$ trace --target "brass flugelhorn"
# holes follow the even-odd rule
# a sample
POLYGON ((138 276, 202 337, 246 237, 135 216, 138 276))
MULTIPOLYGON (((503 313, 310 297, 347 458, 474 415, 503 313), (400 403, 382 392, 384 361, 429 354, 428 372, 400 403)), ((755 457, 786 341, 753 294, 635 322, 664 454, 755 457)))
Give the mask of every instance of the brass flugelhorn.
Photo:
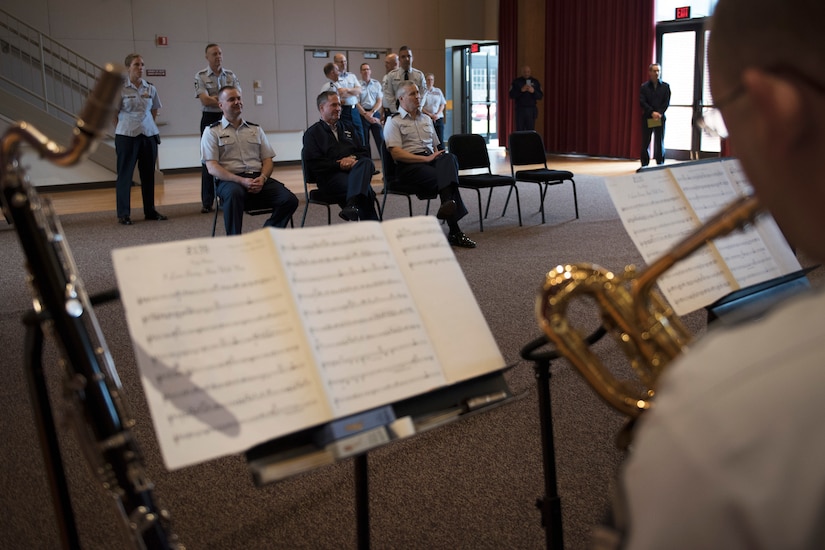
POLYGON ((602 399, 633 421, 644 411, 650 408, 659 377, 667 365, 687 348, 692 336, 662 296, 653 287, 659 277, 679 261, 689 256, 710 241, 728 234, 752 222, 761 210, 758 200, 752 196, 739 199, 720 211, 701 228, 684 239, 640 274, 631 266, 626 267, 623 274, 617 275, 597 265, 582 263, 558 266, 547 273, 536 302, 536 313, 540 327, 557 349, 583 376, 602 399), (638 383, 617 379, 585 342, 581 332, 570 324, 567 311, 574 299, 591 298, 599 309, 603 328, 614 337, 629 360, 633 372, 638 378, 638 383))

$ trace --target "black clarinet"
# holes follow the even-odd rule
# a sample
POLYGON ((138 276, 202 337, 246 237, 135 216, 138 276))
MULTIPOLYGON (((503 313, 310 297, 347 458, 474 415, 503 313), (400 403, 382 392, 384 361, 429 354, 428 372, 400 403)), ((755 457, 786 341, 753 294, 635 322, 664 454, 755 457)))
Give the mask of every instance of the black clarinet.
MULTIPOLYGON (((123 84, 124 72, 122 67, 108 65, 88 99, 74 129, 72 143, 68 148, 61 147, 24 122, 10 128, 0 142, 0 187, 5 215, 14 225, 26 257, 34 305, 34 318, 42 345, 42 327, 50 330, 60 348, 67 379, 65 385, 80 411, 78 426, 79 443, 96 475, 115 498, 123 518, 127 534, 137 548, 182 550, 182 546, 171 532, 168 512, 158 507, 152 493, 153 486, 145 474, 142 455, 130 429, 134 421, 126 412, 120 381, 93 310, 91 302, 84 289, 58 219, 48 202, 41 199, 26 178, 19 161, 19 145, 27 141, 43 157, 60 166, 69 166, 81 160, 95 144, 98 136, 113 118, 116 98, 123 84)), ((79 546, 72 524, 68 538, 63 525, 62 535, 64 546, 79 546)), ((43 411, 35 410, 35 416, 42 420, 43 411)), ((46 456, 47 465, 55 458, 46 456)), ((41 444, 46 439, 41 432, 41 444)))

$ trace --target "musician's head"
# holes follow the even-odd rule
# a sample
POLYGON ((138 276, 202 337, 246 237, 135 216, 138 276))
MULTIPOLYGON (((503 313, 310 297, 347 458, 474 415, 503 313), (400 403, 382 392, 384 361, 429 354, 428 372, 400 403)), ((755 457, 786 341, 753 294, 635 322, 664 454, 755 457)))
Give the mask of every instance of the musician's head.
POLYGON ((821 0, 719 0, 712 19, 709 52, 711 87, 714 101, 724 118, 733 154, 739 158, 762 203, 770 209, 791 244, 811 253, 819 260, 825 260, 825 239, 820 238, 825 229, 825 162, 825 35, 820 27, 825 18, 825 3, 821 0))

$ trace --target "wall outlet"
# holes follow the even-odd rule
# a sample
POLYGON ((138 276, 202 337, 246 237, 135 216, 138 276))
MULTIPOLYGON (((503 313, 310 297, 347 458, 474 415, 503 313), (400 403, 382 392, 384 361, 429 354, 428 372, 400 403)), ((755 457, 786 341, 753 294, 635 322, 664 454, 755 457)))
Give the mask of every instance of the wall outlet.
POLYGON ((262 105, 263 103, 263 99, 262 95, 256 95, 255 98, 255 104, 258 105, 262 105))

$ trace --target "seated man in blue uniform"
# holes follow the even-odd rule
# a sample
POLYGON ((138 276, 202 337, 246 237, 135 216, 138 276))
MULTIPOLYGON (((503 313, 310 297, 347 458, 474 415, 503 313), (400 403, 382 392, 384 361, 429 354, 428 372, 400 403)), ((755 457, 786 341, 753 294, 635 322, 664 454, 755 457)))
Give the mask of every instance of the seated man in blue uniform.
POLYGON ((448 242, 453 246, 468 248, 476 248, 476 243, 467 237, 459 228, 458 221, 468 213, 462 200, 458 187, 458 162, 454 155, 438 149, 439 141, 431 118, 421 112, 421 97, 419 87, 411 81, 404 81, 399 85, 396 94, 399 104, 398 113, 387 118, 384 130, 384 138, 388 151, 396 163, 399 182, 406 187, 433 193, 437 192, 441 200, 441 204, 437 214, 438 218, 446 221, 449 227, 448 242))
POLYGON ((241 234, 244 210, 253 209, 272 208, 272 213, 263 226, 286 227, 299 202, 296 196, 281 183, 270 177, 274 167, 273 158, 275 154, 262 128, 256 124, 245 121, 242 117, 243 105, 240 90, 233 86, 225 86, 218 92, 218 104, 223 114, 221 120, 204 129, 201 141, 201 157, 209 173, 217 179, 217 193, 223 202, 224 220, 227 235, 241 234))
POLYGON ((341 120, 342 106, 340 99, 336 91, 322 91, 316 100, 321 119, 306 130, 303 137, 303 158, 320 191, 343 206, 339 216, 347 221, 370 220, 379 220, 378 214, 375 209, 375 195, 371 183, 374 167, 369 150, 363 145, 362 135, 350 122, 341 120))

